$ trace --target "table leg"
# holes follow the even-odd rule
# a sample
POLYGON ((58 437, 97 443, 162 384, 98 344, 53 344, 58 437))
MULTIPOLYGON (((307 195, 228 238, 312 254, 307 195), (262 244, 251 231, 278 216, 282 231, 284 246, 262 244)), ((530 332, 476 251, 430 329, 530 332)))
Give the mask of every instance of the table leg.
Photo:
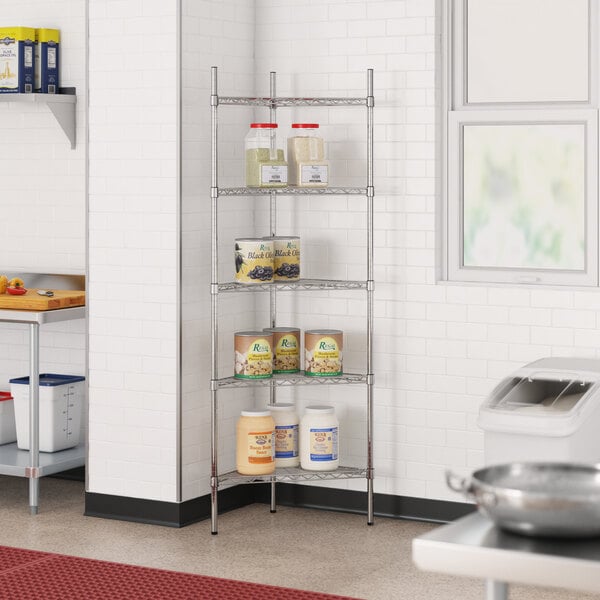
POLYGON ((508 583, 487 579, 486 582, 486 593, 485 600, 508 600, 508 583))
POLYGON ((39 497, 39 324, 33 322, 30 326, 30 362, 29 395, 29 440, 30 444, 29 453, 29 498, 30 512, 33 516, 38 513, 39 497))

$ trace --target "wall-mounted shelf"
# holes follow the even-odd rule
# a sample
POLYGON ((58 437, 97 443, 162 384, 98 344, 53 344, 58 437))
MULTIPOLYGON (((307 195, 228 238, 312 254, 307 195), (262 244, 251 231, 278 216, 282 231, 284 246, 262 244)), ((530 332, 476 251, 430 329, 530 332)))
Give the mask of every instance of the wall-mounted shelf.
POLYGON ((47 105, 72 145, 70 149, 74 149, 76 145, 76 126, 75 107, 77 100, 75 88, 61 88, 61 93, 57 94, 27 93, 28 94, 18 93, 0 93, 0 102, 12 103, 13 102, 24 102, 47 105))

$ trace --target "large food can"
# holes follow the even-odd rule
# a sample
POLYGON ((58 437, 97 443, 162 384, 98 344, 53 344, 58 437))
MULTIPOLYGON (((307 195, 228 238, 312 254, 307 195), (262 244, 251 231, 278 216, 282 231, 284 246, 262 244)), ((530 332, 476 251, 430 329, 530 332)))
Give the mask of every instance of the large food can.
POLYGON ((273 334, 273 373, 294 373, 300 371, 300 329, 287 327, 275 327, 273 328, 265 328, 264 331, 273 334))
POLYGON ((273 241, 269 238, 240 238, 235 240, 235 257, 236 281, 246 284, 257 284, 272 281, 273 277, 273 241))
POLYGON ((274 236, 276 237, 266 238, 272 240, 273 246, 273 279, 276 281, 292 281, 300 279, 300 238, 297 236, 274 236))
POLYGON ((272 375, 272 369, 273 355, 272 351, 273 343, 273 334, 263 331, 235 332, 235 370, 234 377, 244 379, 257 379, 270 378, 272 375))
POLYGON ((305 375, 318 377, 337 376, 341 375, 343 371, 342 365, 343 361, 342 357, 343 353, 343 334, 342 330, 325 329, 320 330, 309 330, 305 331, 305 375))

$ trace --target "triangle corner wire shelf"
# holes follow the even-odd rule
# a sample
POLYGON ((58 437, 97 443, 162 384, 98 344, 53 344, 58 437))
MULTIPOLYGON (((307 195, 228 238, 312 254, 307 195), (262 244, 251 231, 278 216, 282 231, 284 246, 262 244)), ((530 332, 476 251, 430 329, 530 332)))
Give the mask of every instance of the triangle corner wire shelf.
POLYGON ((305 385, 329 385, 366 384, 368 380, 367 375, 363 374, 347 373, 337 376, 306 376, 303 370, 297 373, 276 374, 271 377, 256 379, 251 379, 237 378, 232 376, 215 380, 217 389, 227 389, 245 387, 265 387, 274 386, 279 387, 305 385))
POLYGON ((335 470, 329 471, 311 471, 305 470, 299 467, 277 468, 274 474, 264 475, 242 475, 236 471, 227 472, 218 477, 219 487, 224 486, 229 486, 241 484, 278 482, 299 481, 311 481, 361 478, 365 478, 367 473, 367 469, 355 467, 341 466, 335 470))

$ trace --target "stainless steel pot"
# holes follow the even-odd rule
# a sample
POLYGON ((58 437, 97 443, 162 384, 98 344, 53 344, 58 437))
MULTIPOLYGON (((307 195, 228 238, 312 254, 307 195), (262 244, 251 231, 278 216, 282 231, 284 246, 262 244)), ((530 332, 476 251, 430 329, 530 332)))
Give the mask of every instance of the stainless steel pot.
POLYGON ((454 491, 463 493, 467 498, 475 501, 480 512, 490 518, 497 526, 510 531, 530 536, 555 537, 589 537, 600 536, 600 466, 563 463, 511 463, 488 467, 474 472, 470 478, 462 478, 450 472, 446 474, 447 485, 454 491))

